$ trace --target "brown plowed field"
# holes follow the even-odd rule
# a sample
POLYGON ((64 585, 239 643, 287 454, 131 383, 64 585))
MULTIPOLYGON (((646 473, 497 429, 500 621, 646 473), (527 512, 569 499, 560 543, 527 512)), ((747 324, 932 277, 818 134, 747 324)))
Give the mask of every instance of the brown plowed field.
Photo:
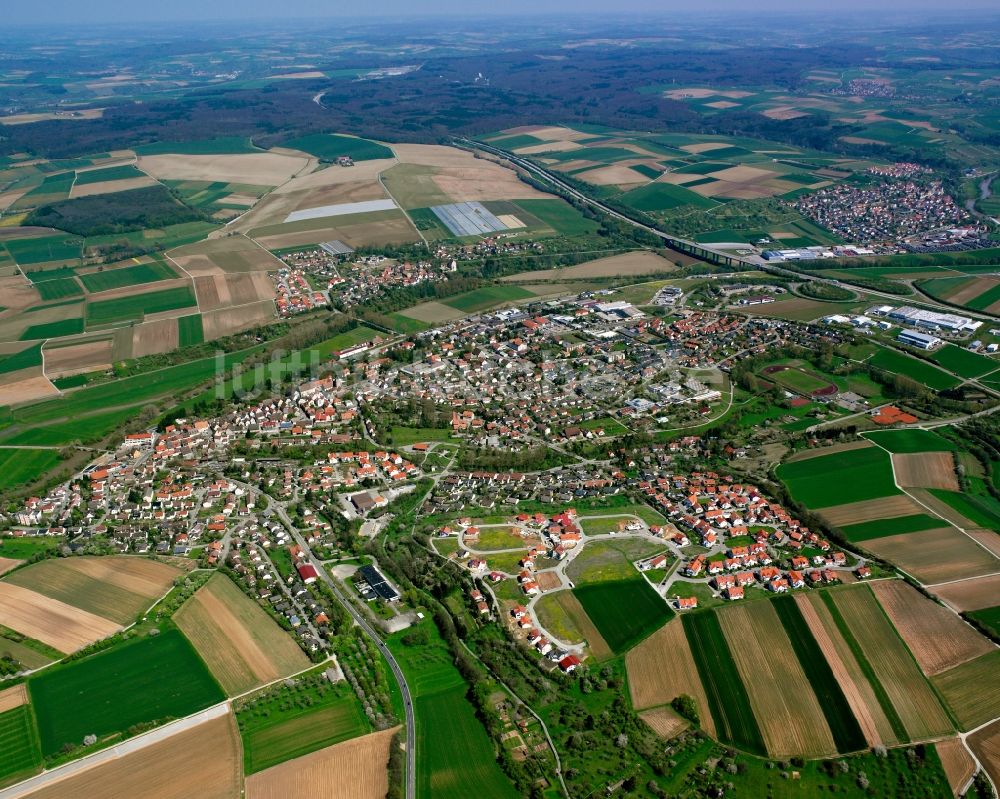
POLYGON ((0 624, 29 637, 34 638, 64 653, 71 653, 95 641, 108 637, 121 629, 118 624, 46 596, 7 582, 0 582, 0 624))
POLYGON ((232 714, 203 723, 140 750, 97 765, 28 794, 28 799, 78 799, 84 797, 108 799, 238 799, 241 793, 242 777, 242 751, 232 714))
POLYGON ((44 347, 44 355, 46 374, 52 378, 72 375, 84 372, 107 369, 111 368, 112 354, 112 342, 110 338, 101 340, 84 342, 63 347, 44 347))
POLYGON ((177 625, 191 641, 223 688, 231 695, 242 693, 263 684, 308 668, 309 660, 298 646, 269 616, 224 575, 216 575, 173 616, 177 625))
POLYGON ((994 645, 951 611, 932 601, 902 580, 888 580, 871 583, 871 587, 882 606, 914 656, 925 675, 933 676, 966 662, 997 650, 994 645))
POLYGON ((904 534, 869 540, 863 543, 866 549, 896 564, 921 582, 927 585, 959 579, 989 574, 1000 570, 1000 561, 961 532, 950 527, 940 529, 904 534))
POLYGON ((973 729, 993 719, 1000 717, 1000 651, 994 648, 991 653, 959 666, 936 676, 932 681, 935 686, 940 692, 958 720, 963 730, 973 729))
POLYGON ((876 695, 849 646, 840 633, 832 617, 818 594, 811 593, 796 595, 796 601, 805 620, 828 662, 869 744, 873 746, 881 744, 892 745, 899 742, 888 719, 880 706, 876 695))
POLYGON ((995 606, 1000 603, 1000 574, 931 587, 931 591, 958 611, 962 612, 978 610, 995 606))
POLYGON ((992 780, 995 785, 1000 784, 1000 720, 986 727, 972 735, 966 741, 992 780))
POLYGON ((9 405, 56 396, 59 392, 46 377, 42 376, 40 366, 25 370, 21 370, 3 375, 4 382, 0 387, 0 406, 9 405))
POLYGON ((542 591, 550 591, 559 588, 562 584, 558 574, 553 570, 536 573, 536 581, 542 591))
POLYGON ((264 323, 271 321, 276 318, 275 307, 273 301, 261 301, 261 302, 236 308, 224 308, 209 312, 202 315, 203 328, 205 341, 210 341, 264 323))
POLYGON ((953 732, 952 724, 931 687, 920 671, 913 657, 894 629, 867 585, 860 584, 849 588, 836 589, 832 592, 836 605, 853 634, 911 738, 916 741, 939 737, 953 732))
POLYGON ((896 479, 899 486, 907 488, 937 488, 956 491, 960 490, 956 474, 953 454, 949 452, 924 452, 926 453, 896 454, 891 455, 896 479))
POLYGON ((979 528, 981 529, 967 529, 966 533, 989 550, 993 554, 1000 558, 1000 535, 992 530, 979 528))
POLYGON ((143 596, 150 600, 156 599, 164 595, 169 589, 172 582, 181 572, 177 567, 147 558, 125 556, 111 557, 81 557, 58 562, 72 570, 143 596))
POLYGON ((308 156, 296 157, 268 152, 259 153, 210 155, 178 155, 170 154, 139 157, 138 169, 161 180, 186 180, 250 184, 261 186, 279 186, 309 163, 308 156))
POLYGON ((963 743, 960 739, 955 738, 939 742, 935 746, 954 796, 959 797, 960 793, 972 778, 976 770, 975 762, 963 743))
POLYGON ((836 753, 837 749, 822 709, 771 603, 762 601, 725 608, 717 612, 729 648, 735 661, 759 726, 769 755, 775 757, 802 755, 814 757, 836 753))
POLYGON ((640 719, 648 725, 657 735, 666 740, 671 739, 690 726, 689 722, 681 717, 669 707, 662 707, 645 711, 638 714, 640 719))
POLYGON ((714 737, 716 732, 705 691, 700 679, 680 618, 675 618, 628 653, 626 659, 629 687, 633 706, 639 709, 656 707, 668 704, 676 697, 685 694, 692 696, 695 700, 703 729, 714 737))
POLYGON ((384 799, 388 789, 387 767, 392 740, 398 728, 393 728, 343 742, 286 762, 252 775, 246 779, 246 799, 384 799))
POLYGON ((17 566, 24 561, 10 558, 0 557, 0 575, 4 574, 17 566))
POLYGON ((520 282, 526 280, 536 281, 543 280, 563 280, 596 277, 632 276, 670 272, 677 270, 676 264, 654 253, 643 251, 638 251, 604 258, 572 266, 541 271, 517 273, 503 278, 505 282, 520 282))
POLYGON ((177 348, 179 344, 178 322, 176 318, 165 318, 147 321, 133 328, 133 357, 139 357, 167 352, 177 348))
POLYGON ((26 684, 23 683, 4 690, 0 690, 0 713, 15 709, 28 703, 28 698, 26 684))
POLYGON ((908 496, 904 494, 838 505, 816 510, 834 526, 843 526, 876 520, 880 520, 921 513, 925 511, 908 496))
POLYGON ((87 184, 75 184, 70 193, 70 199, 85 197, 147 187, 156 185, 156 181, 147 176, 140 176, 131 179, 107 181, 87 184))

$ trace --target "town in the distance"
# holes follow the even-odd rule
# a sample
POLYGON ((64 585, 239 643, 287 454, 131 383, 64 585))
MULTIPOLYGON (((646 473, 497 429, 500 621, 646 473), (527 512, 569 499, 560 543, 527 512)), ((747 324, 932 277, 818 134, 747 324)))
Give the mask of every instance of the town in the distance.
POLYGON ((886 0, 870 29, 781 1, 782 11, 667 17, 634 0, 622 19, 587 11, 564 26, 565 2, 494 16, 297 20, 294 0, 281 23, 201 22, 14 25, 0 35, 0 799, 584 799, 595 797, 996 799, 1000 777, 1000 218, 993 182, 1000 169, 1000 16, 980 8, 975 23, 886 0))

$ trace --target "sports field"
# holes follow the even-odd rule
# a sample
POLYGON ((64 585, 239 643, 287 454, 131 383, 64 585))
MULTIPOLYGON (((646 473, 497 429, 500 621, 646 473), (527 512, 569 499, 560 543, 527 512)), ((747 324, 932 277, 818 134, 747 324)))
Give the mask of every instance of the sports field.
POLYGON ((821 508, 896 495, 900 493, 893 480, 892 466, 889 454, 879 448, 867 448, 850 450, 780 465, 776 473, 785 484, 795 499, 812 509, 821 508))
POLYGON ((40 672, 29 680, 29 689, 38 724, 43 755, 55 754, 67 743, 80 744, 87 734, 102 736, 124 732, 134 725, 183 717, 223 700, 225 695, 191 645, 178 630, 172 629, 157 635, 130 641, 98 654, 40 672))

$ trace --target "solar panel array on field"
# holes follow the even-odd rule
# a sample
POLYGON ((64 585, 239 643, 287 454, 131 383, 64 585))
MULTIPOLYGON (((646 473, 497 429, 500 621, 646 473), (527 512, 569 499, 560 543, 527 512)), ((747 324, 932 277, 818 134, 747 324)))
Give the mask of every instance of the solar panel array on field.
POLYGON ((447 205, 435 206, 430 209, 444 223, 452 234, 458 237, 487 234, 508 229, 495 215, 478 202, 465 202, 447 205))

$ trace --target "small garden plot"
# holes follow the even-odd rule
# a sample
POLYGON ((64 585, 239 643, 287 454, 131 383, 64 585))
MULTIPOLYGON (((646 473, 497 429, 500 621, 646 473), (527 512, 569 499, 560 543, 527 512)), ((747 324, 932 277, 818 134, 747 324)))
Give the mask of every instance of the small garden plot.
POLYGON ((40 771, 42 764, 42 759, 36 730, 30 707, 25 704, 5 712, 0 712, 0 786, 10 785, 40 771))
POLYGON ((114 269, 104 269, 103 271, 80 275, 79 278, 88 292, 95 293, 123 287, 155 282, 161 280, 178 278, 178 274, 167 264, 163 262, 155 261, 154 262, 114 269))
POLYGON ((795 499, 810 508, 821 508, 896 495, 900 493, 894 482, 890 457, 885 451, 875 448, 850 450, 801 461, 785 463, 778 467, 777 475, 785 484, 795 499))
POLYGON ((627 580, 602 582, 573 588, 574 594, 604 639, 613 651, 620 654, 630 649, 671 618, 674 614, 664 600, 641 577, 627 580))
POLYGON ((192 647, 178 630, 169 630, 158 635, 130 641, 107 651, 40 672, 29 680, 29 688, 38 723, 43 755, 57 754, 66 744, 80 745, 86 735, 93 734, 101 738, 126 732, 130 727, 184 717, 223 700, 224 694, 192 647))

